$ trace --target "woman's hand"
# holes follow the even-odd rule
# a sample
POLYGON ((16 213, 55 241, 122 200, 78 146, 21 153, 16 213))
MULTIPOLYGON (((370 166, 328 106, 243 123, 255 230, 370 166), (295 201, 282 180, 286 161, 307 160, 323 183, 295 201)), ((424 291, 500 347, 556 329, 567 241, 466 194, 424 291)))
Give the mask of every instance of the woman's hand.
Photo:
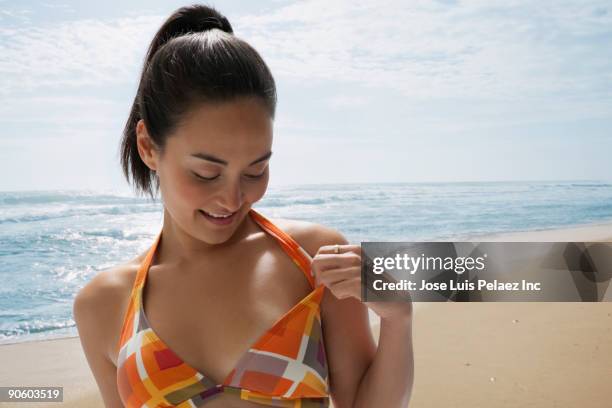
MULTIPOLYGON (((311 266, 317 285, 322 284, 328 288, 336 298, 342 299, 353 297, 361 302, 361 245, 346 244, 344 245, 327 245, 320 247, 313 259, 311 266)), ((363 302, 365 305, 384 320, 410 320, 412 312, 412 303, 403 301, 397 302, 363 302)))

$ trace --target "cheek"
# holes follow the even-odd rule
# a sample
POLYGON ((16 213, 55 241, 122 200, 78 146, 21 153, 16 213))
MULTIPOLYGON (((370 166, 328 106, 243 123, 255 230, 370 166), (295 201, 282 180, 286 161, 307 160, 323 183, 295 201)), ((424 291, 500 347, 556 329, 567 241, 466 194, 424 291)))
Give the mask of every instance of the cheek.
POLYGON ((187 208, 191 208, 198 205, 202 200, 213 193, 213 189, 204 187, 203 184, 191 177, 183 171, 176 171, 168 182, 167 189, 171 190, 175 200, 181 203, 180 205, 187 208))
POLYGON ((255 182, 250 182, 244 189, 245 198, 247 202, 253 203, 260 200, 264 195, 267 189, 269 178, 268 174, 263 178, 255 182))
POLYGON ((192 207, 206 198, 207 194, 206 189, 196 183, 192 181, 187 181, 182 187, 182 189, 179 193, 183 201, 187 206, 192 207))

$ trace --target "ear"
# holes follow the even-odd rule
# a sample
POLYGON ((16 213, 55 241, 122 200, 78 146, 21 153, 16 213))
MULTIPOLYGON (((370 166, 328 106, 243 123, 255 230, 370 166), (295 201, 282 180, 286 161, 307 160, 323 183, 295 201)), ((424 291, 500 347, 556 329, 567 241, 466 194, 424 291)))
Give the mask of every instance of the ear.
POLYGON ((157 171, 158 166, 159 154, 158 148, 150 137, 146 128, 144 121, 141 118, 136 125, 136 130, 137 146, 139 154, 144 163, 153 171, 157 171))

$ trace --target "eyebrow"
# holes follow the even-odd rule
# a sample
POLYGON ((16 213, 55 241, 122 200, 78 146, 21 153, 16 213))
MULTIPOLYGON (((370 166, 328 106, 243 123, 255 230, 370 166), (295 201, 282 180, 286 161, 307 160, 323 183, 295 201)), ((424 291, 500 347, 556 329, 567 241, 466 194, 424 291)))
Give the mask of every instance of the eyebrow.
MULTIPOLYGON (((212 155, 205 153, 195 153, 190 155, 193 157, 217 163, 224 165, 228 165, 228 162, 222 159, 216 157, 212 155)), ((270 151, 265 154, 259 158, 250 163, 249 166, 251 166, 258 163, 266 160, 270 158, 272 154, 272 151, 270 151)))

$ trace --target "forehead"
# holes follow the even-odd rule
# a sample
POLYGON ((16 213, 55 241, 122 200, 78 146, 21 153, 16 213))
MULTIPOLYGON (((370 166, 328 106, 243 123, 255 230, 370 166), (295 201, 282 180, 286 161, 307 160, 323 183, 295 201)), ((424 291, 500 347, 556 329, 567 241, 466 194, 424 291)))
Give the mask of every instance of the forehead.
POLYGON ((202 152, 215 154, 220 156, 227 155, 264 153, 271 148, 272 139, 273 121, 263 103, 256 98, 240 98, 235 100, 219 103, 201 103, 195 106, 184 115, 173 135, 168 141, 169 146, 171 142, 180 151, 188 154, 202 152))

